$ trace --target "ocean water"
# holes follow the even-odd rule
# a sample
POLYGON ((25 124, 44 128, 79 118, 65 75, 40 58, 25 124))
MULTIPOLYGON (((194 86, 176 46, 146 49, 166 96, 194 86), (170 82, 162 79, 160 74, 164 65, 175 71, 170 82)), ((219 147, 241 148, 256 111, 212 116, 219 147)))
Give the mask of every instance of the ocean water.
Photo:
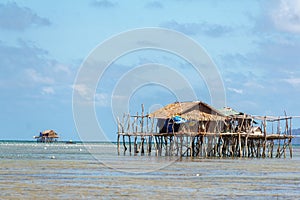
POLYGON ((117 154, 117 148, 115 144, 105 143, 85 143, 68 144, 62 143, 44 144, 32 142, 0 141, 0 199, 187 199, 300 199, 300 147, 294 145, 292 159, 288 158, 273 159, 239 158, 206 159, 202 158, 184 158, 149 155, 140 156, 117 154))

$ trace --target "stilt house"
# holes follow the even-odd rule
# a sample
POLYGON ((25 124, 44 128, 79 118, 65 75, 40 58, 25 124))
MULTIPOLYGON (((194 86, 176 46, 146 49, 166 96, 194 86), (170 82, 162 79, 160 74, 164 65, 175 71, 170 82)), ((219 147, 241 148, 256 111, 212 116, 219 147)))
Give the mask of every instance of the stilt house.
POLYGON ((33 137, 38 140, 36 141, 38 142, 49 143, 57 141, 57 140, 59 137, 57 133, 55 131, 51 130, 46 130, 42 132, 41 131, 39 136, 37 136, 33 137))

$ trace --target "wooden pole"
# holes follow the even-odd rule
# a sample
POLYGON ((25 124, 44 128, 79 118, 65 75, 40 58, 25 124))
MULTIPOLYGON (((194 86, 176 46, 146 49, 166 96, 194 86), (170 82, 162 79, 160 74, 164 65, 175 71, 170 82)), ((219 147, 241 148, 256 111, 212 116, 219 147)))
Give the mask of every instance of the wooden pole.
POLYGON ((189 144, 190 148, 190 156, 193 157, 194 155, 194 138, 191 134, 190 139, 190 146, 189 144))
POLYGON ((273 152, 274 142, 272 139, 270 142, 270 158, 273 158, 273 152))
POLYGON ((118 133, 117 139, 117 143, 118 155, 120 155, 120 133, 118 133))
MULTIPOLYGON (((280 158, 280 143, 281 139, 278 139, 278 144, 277 153, 276 157, 280 158)), ((280 137, 280 131, 281 133, 280 126, 280 119, 278 116, 278 121, 277 132, 280 137)))
POLYGON ((245 141, 244 151, 245 151, 244 155, 245 157, 249 157, 249 149, 248 140, 248 136, 247 134, 244 140, 245 140, 244 143, 245 141))
POLYGON ((263 147, 262 157, 265 158, 266 156, 265 152, 266 150, 266 144, 267 140, 266 131, 266 117, 265 115, 263 124, 264 128, 263 130, 264 134, 264 138, 263 147))
POLYGON ((135 133, 134 144, 134 154, 137 154, 138 153, 137 142, 138 127, 138 111, 135 118, 135 128, 134 135, 135 133))
POLYGON ((132 136, 128 135, 129 145, 129 152, 131 155, 131 137, 132 136))
POLYGON ((181 134, 179 140, 180 138, 180 157, 184 156, 182 155, 183 153, 183 149, 182 151, 183 145, 183 137, 181 134))
POLYGON ((125 135, 123 135, 123 139, 124 153, 125 153, 127 149, 125 142, 125 135))
POLYGON ((144 136, 142 136, 141 141, 141 154, 144 155, 144 136))
POLYGON ((144 104, 141 105, 142 109, 141 117, 140 130, 142 135, 141 138, 141 154, 144 155, 144 138, 145 140, 143 133, 144 135, 144 104))
POLYGON ((144 132, 143 128, 144 124, 144 104, 140 105, 142 106, 141 121, 141 130, 140 128, 142 134, 144 132))
POLYGON ((238 143, 239 147, 239 157, 242 157, 242 152, 241 139, 241 134, 242 133, 238 132, 238 141, 239 145, 238 143))
MULTIPOLYGON (((128 114, 127 119, 127 128, 126 132, 129 133, 130 133, 130 114, 128 114)), ((131 139, 130 135, 128 135, 129 145, 129 151, 131 155, 131 139)))
POLYGON ((118 156, 120 153, 120 121, 118 116, 117 119, 117 134, 118 134, 117 138, 117 142, 118 156))
POLYGON ((290 119, 290 131, 289 129, 290 134, 288 135, 290 135, 289 142, 290 158, 292 158, 292 153, 293 155, 292 150, 292 116, 290 119))
POLYGON ((154 142, 155 144, 154 143, 156 150, 156 154, 158 157, 159 153, 159 138, 158 137, 160 136, 154 136, 155 138, 154 142))
POLYGON ((291 143, 292 138, 289 138, 289 146, 290 154, 290 158, 294 157, 293 156, 292 153, 293 155, 292 148, 292 141, 291 143))
POLYGON ((152 139, 152 137, 154 136, 151 136, 153 135, 149 136, 148 141, 148 152, 150 156, 151 153, 152 139))

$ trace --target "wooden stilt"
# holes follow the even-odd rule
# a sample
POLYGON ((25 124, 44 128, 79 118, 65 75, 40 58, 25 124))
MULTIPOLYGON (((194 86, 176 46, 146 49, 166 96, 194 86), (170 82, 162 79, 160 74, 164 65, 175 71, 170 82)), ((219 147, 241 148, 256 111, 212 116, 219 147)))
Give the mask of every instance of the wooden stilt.
POLYGON ((270 156, 268 157, 273 158, 273 152, 274 142, 272 139, 270 142, 270 156))
POLYGON ((123 135, 123 140, 124 152, 128 151, 127 150, 125 139, 125 135, 123 135))
POLYGON ((183 156, 183 137, 181 134, 179 140, 180 138, 180 156, 183 156))
POLYGON ((148 141, 148 152, 150 156, 151 153, 152 139, 152 137, 154 136, 149 136, 148 141))
POLYGON ((266 150, 266 141, 267 143, 266 134, 267 134, 266 131, 266 117, 264 117, 263 126, 264 127, 263 132, 264 136, 263 147, 262 157, 265 158, 266 156, 265 152, 266 150))
POLYGON ((129 152, 131 155, 131 138, 132 137, 128 136, 129 144, 129 152))
POLYGON ((290 158, 294 157, 293 156, 292 153, 293 155, 292 151, 292 147, 291 138, 289 140, 289 148, 290 154, 290 158))
POLYGON ((239 150, 239 157, 242 157, 242 151, 241 138, 241 134, 239 131, 238 136, 239 150))
POLYGON ((118 133, 117 139, 117 143, 118 155, 120 155, 120 133, 118 133))
POLYGON ((144 136, 142 136, 141 139, 141 155, 144 155, 145 151, 144 153, 144 136))
POLYGON ((134 154, 136 155, 138 153, 137 144, 137 136, 135 136, 134 139, 134 154))

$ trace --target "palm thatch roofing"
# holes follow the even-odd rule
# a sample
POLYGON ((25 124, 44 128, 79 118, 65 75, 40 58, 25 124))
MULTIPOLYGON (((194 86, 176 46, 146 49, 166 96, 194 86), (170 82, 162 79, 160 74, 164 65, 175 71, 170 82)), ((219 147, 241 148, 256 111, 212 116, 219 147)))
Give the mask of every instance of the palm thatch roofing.
POLYGON ((53 130, 46 130, 42 132, 42 137, 55 138, 59 138, 58 134, 53 130))
POLYGON ((177 115, 178 115, 188 120, 209 121, 214 121, 223 120, 225 119, 225 115, 224 115, 216 109, 203 102, 199 101, 194 101, 192 102, 177 102, 169 104, 164 107, 157 110, 152 113, 151 113, 147 116, 151 118, 166 119, 171 118, 177 115))

